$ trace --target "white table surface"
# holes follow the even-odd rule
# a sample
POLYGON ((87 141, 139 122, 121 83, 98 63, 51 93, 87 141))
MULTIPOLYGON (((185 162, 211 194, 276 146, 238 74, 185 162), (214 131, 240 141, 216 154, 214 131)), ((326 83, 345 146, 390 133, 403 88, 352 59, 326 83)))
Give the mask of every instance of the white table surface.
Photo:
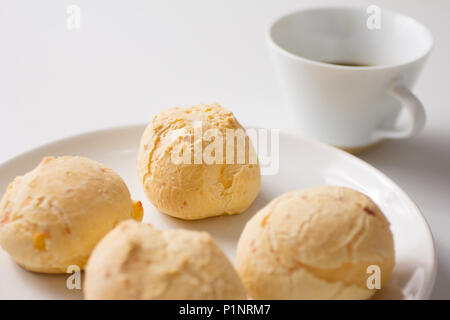
POLYGON ((434 34, 435 48, 414 90, 427 108, 428 122, 425 130, 418 137, 405 141, 387 141, 361 157, 388 175, 404 189, 423 211, 432 229, 435 238, 438 256, 438 272, 432 299, 450 299, 450 22, 450 0, 319 1, 283 0, 168 0, 148 1, 124 0, 120 1, 102 0, 0 0, 0 163, 24 151, 50 141, 85 131, 147 121, 159 110, 176 105, 186 106, 203 102, 218 102, 233 111, 241 122, 288 130, 293 130, 293 120, 285 110, 267 53, 265 41, 265 30, 272 19, 290 10, 311 4, 338 3, 374 4, 410 15, 427 25, 434 34), (70 31, 66 28, 67 8, 71 3, 81 7, 81 29, 70 31))

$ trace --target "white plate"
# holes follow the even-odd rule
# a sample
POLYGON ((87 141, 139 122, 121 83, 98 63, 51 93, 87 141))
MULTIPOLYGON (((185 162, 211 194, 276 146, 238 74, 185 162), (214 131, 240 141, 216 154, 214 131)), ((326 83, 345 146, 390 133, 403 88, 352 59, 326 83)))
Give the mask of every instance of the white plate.
MULTIPOLYGON (((295 135, 280 133, 280 170, 276 175, 263 176, 261 192, 250 208, 241 215, 212 218, 204 220, 186 222, 159 213, 147 200, 138 182, 136 170, 138 144, 145 125, 136 125, 88 133, 61 140, 35 149, 19 156, 5 163, 0 166, 0 192, 6 189, 7 184, 17 175, 21 175, 34 168, 44 156, 75 155, 85 156, 101 162, 117 171, 127 183, 134 199, 143 201, 145 211, 144 220, 160 228, 182 228, 208 231, 217 241, 233 262, 234 260, 236 243, 245 224, 253 214, 275 197, 285 192, 297 189, 326 184, 349 186, 366 193, 380 206, 390 221, 395 240, 396 264, 390 284, 380 291, 376 298, 425 299, 429 297, 434 281, 436 269, 434 244, 430 230, 423 216, 410 198, 395 184, 388 178, 377 170, 359 159, 339 150, 295 135)), ((82 290, 67 290, 66 285, 67 275, 46 275, 27 272, 13 262, 5 251, 0 249, 0 299, 59 299, 82 298, 82 290)))

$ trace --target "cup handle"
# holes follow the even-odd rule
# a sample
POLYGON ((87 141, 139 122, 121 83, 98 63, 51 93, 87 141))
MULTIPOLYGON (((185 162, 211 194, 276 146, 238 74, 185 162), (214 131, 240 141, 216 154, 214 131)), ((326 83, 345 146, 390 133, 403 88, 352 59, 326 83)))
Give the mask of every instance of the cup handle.
POLYGON ((390 129, 377 129, 373 135, 374 140, 378 140, 387 138, 394 139, 401 139, 411 137, 416 135, 423 130, 426 120, 426 114, 423 105, 413 93, 400 81, 396 81, 389 87, 389 94, 401 102, 403 108, 405 108, 410 118, 411 124, 405 128, 397 127, 390 129))

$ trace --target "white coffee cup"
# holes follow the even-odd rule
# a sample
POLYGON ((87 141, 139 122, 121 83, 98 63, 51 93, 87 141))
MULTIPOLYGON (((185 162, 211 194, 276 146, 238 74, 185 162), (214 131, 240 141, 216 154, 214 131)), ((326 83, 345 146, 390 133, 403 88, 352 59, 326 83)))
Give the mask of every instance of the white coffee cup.
POLYGON ((287 103, 295 112, 298 125, 301 133, 327 143, 352 150, 366 147, 386 138, 406 138, 418 134, 425 125, 425 112, 423 106, 410 90, 416 80, 433 45, 432 35, 427 28, 412 18, 381 9, 377 26, 368 24, 368 19, 374 22, 377 17, 367 13, 367 8, 351 7, 320 7, 300 10, 278 18, 269 28, 268 37, 270 51, 287 103), (402 106, 409 115, 410 123, 405 126, 398 126, 397 119, 402 106), (359 64, 365 66, 345 66, 331 63, 359 64))

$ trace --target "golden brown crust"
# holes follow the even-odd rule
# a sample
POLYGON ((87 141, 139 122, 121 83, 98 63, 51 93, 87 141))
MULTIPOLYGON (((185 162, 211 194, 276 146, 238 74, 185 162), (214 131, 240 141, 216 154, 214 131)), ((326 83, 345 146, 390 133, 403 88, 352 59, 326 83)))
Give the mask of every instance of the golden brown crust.
POLYGON ((366 281, 369 276, 366 269, 370 265, 378 265, 381 270, 381 281, 382 285, 388 280, 393 268, 395 259, 392 233, 389 228, 389 222, 373 201, 363 194, 348 188, 327 186, 286 193, 275 199, 253 217, 247 224, 238 243, 237 256, 237 267, 250 296, 257 299, 362 299, 370 297, 374 293, 366 288, 366 281))
POLYGON ((85 299, 246 299, 245 290, 234 268, 215 242, 207 233, 182 230, 158 230, 149 225, 140 224, 130 220, 122 223, 101 240, 89 259, 86 269, 84 291, 85 299))
POLYGON ((134 212, 128 188, 123 181, 113 170, 87 158, 65 156, 57 158, 47 157, 33 170, 21 177, 17 177, 9 186, 0 203, 0 244, 12 257, 16 262, 28 270, 47 273, 65 273, 68 265, 77 265, 82 268, 96 243, 120 221, 130 218, 134 212))
MULTIPOLYGON (((141 140, 138 163, 138 175, 149 200, 161 211, 172 216, 188 220, 197 219, 226 214, 236 214, 242 212, 251 204, 258 194, 260 186, 260 169, 258 163, 252 164, 249 160, 249 155, 255 151, 248 138, 245 153, 245 163, 226 164, 226 152, 223 156, 223 163, 206 164, 202 162, 198 164, 194 163, 194 144, 201 144, 202 150, 206 150, 211 142, 204 139, 194 140, 194 129, 197 123, 201 123, 203 133, 213 130, 218 130, 224 137, 228 129, 245 131, 237 121, 232 113, 218 105, 199 105, 188 108, 174 108, 164 111, 157 115, 145 130, 141 140), (174 163, 172 155, 174 151, 179 152, 184 149, 191 149, 191 163, 174 163)), ((235 155, 238 144, 234 143, 235 155)))

